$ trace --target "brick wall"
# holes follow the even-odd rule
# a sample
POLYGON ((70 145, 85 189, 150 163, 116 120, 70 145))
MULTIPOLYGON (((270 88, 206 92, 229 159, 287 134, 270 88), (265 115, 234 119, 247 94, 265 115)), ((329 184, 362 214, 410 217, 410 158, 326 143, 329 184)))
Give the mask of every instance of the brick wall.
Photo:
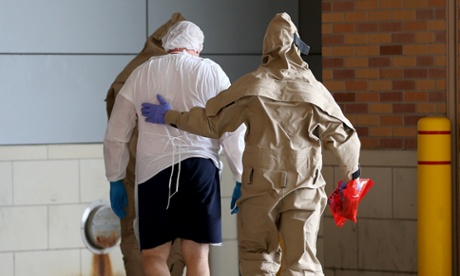
POLYGON ((333 94, 347 116, 357 128, 364 149, 417 149, 417 122, 422 116, 446 116, 447 102, 446 75, 447 68, 446 51, 446 0, 358 0, 354 1, 322 0, 322 30, 323 82, 333 94))

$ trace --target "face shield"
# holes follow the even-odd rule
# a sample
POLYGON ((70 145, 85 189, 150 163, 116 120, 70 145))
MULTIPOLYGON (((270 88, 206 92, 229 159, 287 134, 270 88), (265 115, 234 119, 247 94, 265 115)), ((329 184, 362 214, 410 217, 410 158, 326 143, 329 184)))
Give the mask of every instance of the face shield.
POLYGON ((297 47, 300 52, 306 55, 308 55, 310 50, 310 46, 303 42, 297 34, 298 33, 295 33, 293 42, 297 47))

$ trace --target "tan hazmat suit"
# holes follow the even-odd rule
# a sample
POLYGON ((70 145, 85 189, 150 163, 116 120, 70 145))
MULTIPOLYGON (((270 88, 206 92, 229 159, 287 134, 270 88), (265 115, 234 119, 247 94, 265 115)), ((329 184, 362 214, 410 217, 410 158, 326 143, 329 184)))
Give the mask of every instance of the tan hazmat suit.
MULTIPOLYGON (((125 270, 127 276, 139 276, 144 275, 143 270, 142 258, 134 231, 133 222, 136 218, 135 207, 135 166, 138 132, 137 127, 133 131, 129 144, 129 152, 130 156, 125 179, 123 179, 123 183, 127 192, 128 201, 128 205, 126 209, 126 216, 120 221, 121 225, 121 243, 120 245, 123 256, 125 270)), ((147 40, 141 52, 132 60, 128 64, 119 74, 109 89, 106 98, 106 105, 108 116, 110 116, 117 95, 133 70, 153 56, 165 55, 166 53, 162 46, 161 38, 166 34, 168 29, 177 22, 186 20, 180 13, 173 13, 170 19, 155 31, 147 40)), ((182 276, 185 265, 180 252, 180 240, 174 242, 168 262, 172 276, 182 276)))
POLYGON ((321 216, 326 204, 327 197, 324 190, 325 181, 321 173, 323 143, 336 156, 344 182, 359 176, 359 163, 360 142, 354 127, 344 115, 331 94, 314 76, 301 57, 297 46, 293 44, 294 35, 298 36, 297 29, 287 13, 276 14, 268 25, 264 39, 262 63, 254 72, 245 75, 232 84, 230 88, 208 101, 205 108, 193 108, 188 112, 168 111, 165 116, 166 123, 183 130, 217 139, 225 132, 234 130, 241 124, 246 124, 245 149, 243 157, 242 195, 238 201, 238 234, 240 270, 243 276, 276 275, 280 267, 280 238, 283 245, 280 275, 323 275, 321 265, 316 256, 316 245, 321 216))

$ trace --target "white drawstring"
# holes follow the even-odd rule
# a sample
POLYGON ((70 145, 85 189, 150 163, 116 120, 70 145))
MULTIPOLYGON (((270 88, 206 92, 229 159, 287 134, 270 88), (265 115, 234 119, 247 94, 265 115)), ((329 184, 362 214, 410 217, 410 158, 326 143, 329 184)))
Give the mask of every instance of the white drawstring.
POLYGON ((179 181, 181 169, 181 162, 179 162, 178 167, 178 172, 176 180, 176 187, 175 191, 171 194, 171 187, 174 170, 175 158, 176 150, 178 150, 179 160, 181 160, 181 153, 182 145, 187 143, 185 143, 185 141, 178 137, 170 137, 167 144, 166 143, 165 148, 167 147, 170 142, 172 145, 173 150, 172 159, 172 166, 171 173, 169 181, 168 204, 167 202, 166 210, 167 209, 169 208, 171 198, 178 192, 179 188, 179 181), (177 141, 181 142, 180 143, 179 147, 173 142, 177 141))

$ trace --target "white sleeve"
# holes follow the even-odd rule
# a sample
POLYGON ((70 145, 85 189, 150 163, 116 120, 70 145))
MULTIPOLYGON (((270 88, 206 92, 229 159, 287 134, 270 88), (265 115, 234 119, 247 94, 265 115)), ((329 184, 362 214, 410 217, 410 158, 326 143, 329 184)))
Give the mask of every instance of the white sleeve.
POLYGON ((108 124, 104 139, 103 150, 107 181, 116 181, 125 178, 127 165, 129 161, 129 151, 128 144, 131 138, 133 130, 137 123, 137 116, 133 103, 127 99, 120 93, 116 98, 116 100, 108 124))
POLYGON ((242 162, 242 155, 244 151, 245 144, 244 139, 244 135, 246 131, 246 127, 243 123, 236 131, 232 132, 226 132, 220 139, 220 143, 222 147, 223 152, 227 160, 228 165, 234 177, 235 181, 241 182, 242 173, 243 169, 242 162))
MULTIPOLYGON (((223 134, 219 141, 222 147, 223 154, 224 154, 227 160, 228 165, 233 175, 235 181, 241 182, 243 168, 242 163, 242 157, 244 150, 245 144, 244 140, 244 136, 246 131, 246 126, 242 123, 237 130, 233 132, 227 132, 223 134)), ((221 70, 220 78, 219 80, 221 88, 221 91, 228 89, 230 87, 231 83, 227 75, 221 70)))
POLYGON ((217 63, 217 68, 216 72, 217 76, 215 78, 216 82, 217 94, 229 88, 231 84, 231 83, 227 75, 217 63))

